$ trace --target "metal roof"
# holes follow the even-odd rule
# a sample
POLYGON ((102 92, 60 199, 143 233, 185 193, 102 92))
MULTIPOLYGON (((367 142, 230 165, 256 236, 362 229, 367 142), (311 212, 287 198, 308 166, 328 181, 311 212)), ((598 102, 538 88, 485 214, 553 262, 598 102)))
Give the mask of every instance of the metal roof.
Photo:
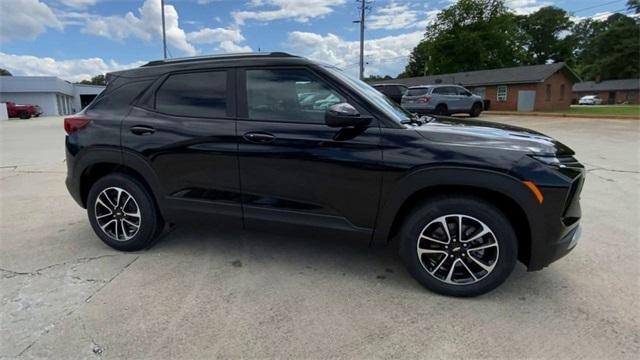
POLYGON ((572 91, 577 92, 592 92, 605 91, 628 90, 640 90, 640 79, 620 79, 618 80, 608 80, 599 82, 589 81, 577 83, 573 85, 572 91))
POLYGON ((466 86, 510 84, 533 83, 542 82, 555 73, 561 70, 565 69, 570 77, 577 81, 581 79, 563 62, 558 63, 515 67, 496 69, 465 72, 417 77, 379 81, 377 83, 393 82, 411 86, 439 84, 457 84, 466 86))

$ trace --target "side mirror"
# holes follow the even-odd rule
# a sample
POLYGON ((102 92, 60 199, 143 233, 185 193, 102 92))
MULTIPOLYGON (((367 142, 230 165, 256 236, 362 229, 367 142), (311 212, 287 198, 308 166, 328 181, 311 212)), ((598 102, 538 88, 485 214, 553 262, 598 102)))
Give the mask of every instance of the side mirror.
POLYGON ((325 124, 330 127, 361 127, 366 126, 371 122, 372 118, 368 116, 361 116, 353 106, 347 103, 339 103, 331 106, 325 111, 325 124))

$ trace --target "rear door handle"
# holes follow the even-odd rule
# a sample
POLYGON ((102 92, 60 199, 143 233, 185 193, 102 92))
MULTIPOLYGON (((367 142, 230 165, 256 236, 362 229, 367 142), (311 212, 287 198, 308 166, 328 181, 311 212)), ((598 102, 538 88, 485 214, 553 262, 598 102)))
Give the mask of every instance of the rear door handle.
POLYGON ((151 134, 155 133, 155 129, 148 126, 138 125, 130 128, 130 130, 133 134, 138 135, 151 135, 151 134))
POLYGON ((271 134, 262 132, 248 132, 243 135, 243 138, 248 141, 253 143, 264 144, 273 142, 275 140, 275 136, 271 134))

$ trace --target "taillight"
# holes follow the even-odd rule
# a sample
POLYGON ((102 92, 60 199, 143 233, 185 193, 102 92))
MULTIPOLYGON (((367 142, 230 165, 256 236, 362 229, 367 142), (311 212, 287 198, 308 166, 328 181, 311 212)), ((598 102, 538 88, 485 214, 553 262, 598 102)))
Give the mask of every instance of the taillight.
POLYGON ((419 102, 424 103, 429 103, 431 100, 431 96, 425 96, 421 98, 420 97, 419 102))
POLYGON ((71 116, 73 117, 68 117, 64 119, 64 129, 67 134, 71 134, 84 127, 88 124, 90 120, 88 117, 84 116, 71 116))

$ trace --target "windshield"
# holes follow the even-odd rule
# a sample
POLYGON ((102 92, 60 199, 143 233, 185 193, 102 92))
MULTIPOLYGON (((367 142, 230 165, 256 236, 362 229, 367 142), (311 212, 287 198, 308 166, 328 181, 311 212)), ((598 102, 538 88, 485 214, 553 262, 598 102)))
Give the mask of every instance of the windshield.
POLYGON ((329 72, 348 84, 364 97, 370 101, 391 118, 396 121, 400 122, 408 120, 412 117, 410 113, 403 109, 377 90, 368 84, 358 79, 352 77, 336 67, 330 66, 324 66, 329 72))

